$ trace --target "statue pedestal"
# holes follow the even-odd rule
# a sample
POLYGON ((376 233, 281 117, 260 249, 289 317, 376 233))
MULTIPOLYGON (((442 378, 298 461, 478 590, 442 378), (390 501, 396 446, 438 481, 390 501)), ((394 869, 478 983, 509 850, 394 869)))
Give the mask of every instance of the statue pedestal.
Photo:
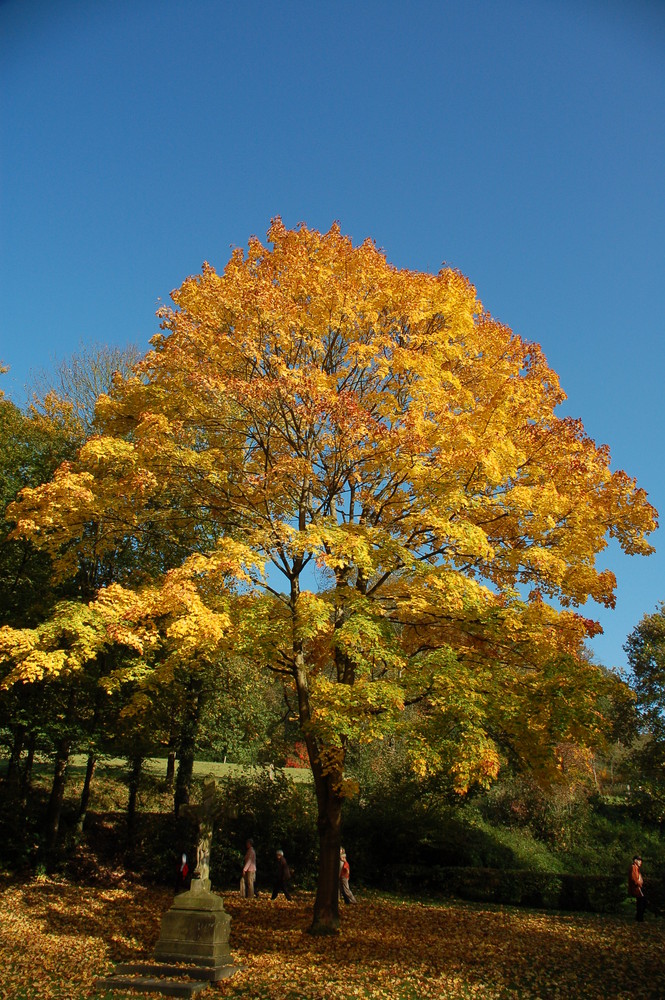
POLYGON ((210 880, 194 878, 189 891, 177 895, 172 906, 162 919, 160 936, 155 949, 155 957, 161 962, 186 962, 212 968, 232 965, 229 944, 231 917, 224 909, 223 900, 210 891, 210 880))

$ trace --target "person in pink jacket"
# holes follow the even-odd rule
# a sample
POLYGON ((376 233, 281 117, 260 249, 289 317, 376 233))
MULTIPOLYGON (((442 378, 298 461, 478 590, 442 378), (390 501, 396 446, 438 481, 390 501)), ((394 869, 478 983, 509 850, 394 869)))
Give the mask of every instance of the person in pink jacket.
POLYGON ((253 898, 255 894, 256 864, 256 854, 254 848, 252 839, 248 839, 246 843, 246 851, 242 873, 244 884, 244 894, 246 898, 253 898))
POLYGON ((340 893, 346 904, 356 903, 356 900, 349 886, 350 868, 344 848, 340 848, 340 868, 339 873, 340 893))

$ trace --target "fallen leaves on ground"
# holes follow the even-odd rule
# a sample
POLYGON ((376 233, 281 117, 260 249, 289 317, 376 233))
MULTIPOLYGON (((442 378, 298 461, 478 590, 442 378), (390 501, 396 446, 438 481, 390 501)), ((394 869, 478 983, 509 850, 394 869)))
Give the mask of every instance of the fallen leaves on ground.
MULTIPOLYGON (((232 919, 231 944, 234 961, 243 967, 203 995, 228 1000, 380 1000, 442 1000, 481 997, 487 1000, 581 998, 588 1000, 655 1000, 665 995, 665 921, 652 919, 639 926, 624 916, 570 915, 514 909, 482 908, 447 902, 440 905, 392 900, 374 895, 343 909, 341 933, 333 937, 313 937, 307 933, 314 899, 305 893, 293 901, 243 900, 231 892, 223 897, 232 919)), ((111 971, 114 962, 151 957, 158 935, 161 917, 171 904, 172 893, 133 884, 83 887, 43 878, 23 884, 9 882, 0 886, 0 997, 4 1000, 79 1000, 95 995, 95 979, 111 971)))

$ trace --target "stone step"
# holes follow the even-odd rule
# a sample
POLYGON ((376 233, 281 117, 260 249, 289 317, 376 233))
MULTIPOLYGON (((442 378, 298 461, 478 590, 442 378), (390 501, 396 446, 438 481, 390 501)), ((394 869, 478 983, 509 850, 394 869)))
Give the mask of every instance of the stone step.
POLYGON ((139 975, 157 977, 188 977, 195 980, 214 982, 230 977, 239 966, 227 965, 206 967, 198 965, 179 965, 154 962, 133 962, 116 964, 114 971, 114 975, 139 975))
POLYGON ((140 992, 158 992, 166 996, 183 997, 191 997, 210 987, 210 981, 204 981, 164 979, 145 976, 135 976, 113 975, 97 980, 96 986, 108 990, 126 990, 140 992))

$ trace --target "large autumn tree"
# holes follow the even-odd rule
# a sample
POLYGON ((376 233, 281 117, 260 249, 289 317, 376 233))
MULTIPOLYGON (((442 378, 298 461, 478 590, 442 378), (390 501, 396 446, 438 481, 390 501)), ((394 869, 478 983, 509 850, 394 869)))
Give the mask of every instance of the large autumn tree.
MULTIPOLYGON (((309 752, 319 809, 320 865, 313 930, 333 929, 338 923, 337 885, 345 754, 351 741, 379 739, 407 719, 414 722, 410 754, 416 770, 449 769, 459 790, 496 775, 504 747, 521 756, 541 755, 566 732, 552 734, 550 702, 558 701, 558 730, 578 726, 577 702, 593 717, 594 681, 580 655, 583 640, 598 627, 575 610, 589 599, 612 606, 615 577, 596 568, 596 558, 613 536, 628 553, 647 553, 656 515, 642 490, 623 472, 611 472, 609 451, 588 439, 580 422, 554 415, 565 396, 537 344, 526 343, 485 311, 468 279, 447 267, 435 275, 394 268, 370 240, 355 248, 335 224, 326 235, 304 227, 288 231, 278 218, 269 229, 267 246, 251 238, 247 253, 236 249, 221 275, 208 265, 173 293, 175 308, 161 311, 162 329, 147 357, 98 404, 97 418, 104 434, 84 445, 76 462, 59 470, 52 484, 25 493, 13 511, 20 531, 67 555, 89 543, 79 524, 94 518, 98 549, 133 530, 191 531, 192 553, 183 566, 233 646, 283 676, 309 752), (562 713, 557 676, 568 676, 562 713)), ((126 597, 117 589, 118 608, 126 607, 126 597)))

